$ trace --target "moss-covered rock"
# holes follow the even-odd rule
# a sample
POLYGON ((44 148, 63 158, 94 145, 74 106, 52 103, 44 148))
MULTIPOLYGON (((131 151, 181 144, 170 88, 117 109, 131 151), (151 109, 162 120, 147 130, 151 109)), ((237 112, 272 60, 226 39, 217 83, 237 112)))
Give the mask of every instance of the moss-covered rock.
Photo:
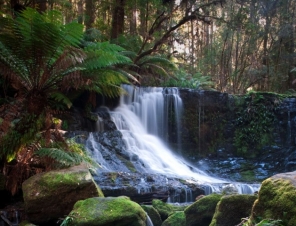
POLYGON ((77 201, 92 197, 103 196, 103 194, 100 189, 93 180, 93 179, 87 167, 83 165, 79 165, 66 169, 50 171, 50 172, 38 174, 25 181, 22 186, 25 205, 26 210, 29 220, 35 224, 39 224, 56 220, 65 216, 72 210, 73 206, 77 201))
POLYGON ((186 221, 186 226, 196 226, 194 225, 203 226, 209 226, 210 223, 215 212, 215 209, 217 204, 220 200, 222 196, 223 195, 217 194, 212 194, 201 198, 191 205, 184 210, 186 221))
POLYGON ((164 221, 168 218, 168 216, 177 211, 183 211, 185 207, 181 206, 174 206, 174 205, 163 202, 162 201, 157 199, 153 199, 152 201, 152 205, 159 213, 161 217, 161 220, 164 221))
POLYGON ((257 198, 257 196, 253 195, 226 195, 228 196, 223 196, 218 203, 216 207, 215 213, 212 219, 210 226, 227 226, 236 225, 240 223, 242 218, 247 217, 250 215, 252 207, 254 202, 257 198))
POLYGON ((185 226, 185 216, 184 211, 178 211, 172 214, 165 220, 161 226, 185 226))
POLYGON ((162 222, 159 212, 152 206, 148 205, 142 205, 141 207, 145 210, 153 223, 154 226, 161 226, 162 222))
POLYGON ((69 224, 71 226, 146 226, 146 212, 142 209, 140 205, 132 201, 128 197, 122 196, 120 197, 106 197, 108 198, 97 197, 79 201, 75 204, 71 212, 68 217, 72 219, 69 224))
POLYGON ((272 219, 276 220, 280 219, 284 221, 286 226, 295 226, 296 224, 296 171, 292 172, 279 174, 267 179, 263 182, 259 191, 258 198, 255 202, 253 206, 250 221, 256 222, 259 218, 262 219, 272 219))

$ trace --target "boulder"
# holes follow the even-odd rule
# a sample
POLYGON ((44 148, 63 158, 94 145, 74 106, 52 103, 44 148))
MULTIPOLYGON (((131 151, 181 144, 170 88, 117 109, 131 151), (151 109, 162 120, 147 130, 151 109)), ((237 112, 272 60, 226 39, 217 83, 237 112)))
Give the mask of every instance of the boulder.
POLYGON ((249 225, 251 225, 251 222, 255 222, 259 219, 266 219, 283 220, 287 226, 296 226, 296 171, 285 173, 275 175, 263 181, 260 189, 258 194, 258 198, 255 202, 253 206, 251 216, 249 221, 249 225))
POLYGON ((161 226, 184 226, 185 224, 185 216, 184 211, 176 211, 176 212, 172 214, 165 220, 161 226))
POLYGON ((220 200, 222 196, 223 195, 217 194, 210 194, 199 199, 194 203, 188 207, 184 210, 185 214, 186 222, 186 226, 196 226, 194 225, 203 226, 209 226, 210 223, 215 212, 215 209, 217 204, 220 200))
POLYGON ((70 212, 77 201, 92 197, 103 196, 103 194, 100 189, 94 181, 88 169, 84 164, 66 169, 52 171, 35 175, 27 180, 22 184, 23 194, 26 212, 31 223, 39 224, 56 221, 57 219, 62 218, 70 212))
POLYGON ((240 223, 242 218, 248 217, 250 215, 252 207, 254 202, 257 198, 257 196, 253 195, 226 195, 221 198, 216 207, 215 213, 212 219, 210 226, 232 226, 236 225, 240 223))
POLYGON ((155 200, 152 200, 152 206, 157 210, 160 215, 162 221, 165 221, 169 216, 170 215, 177 211, 183 211, 185 207, 183 206, 177 206, 170 204, 167 203, 157 199, 153 199, 155 200))
POLYGON ((160 226, 162 225, 162 221, 159 213, 158 212, 153 206, 149 205, 141 205, 141 206, 148 215, 150 218, 154 226, 160 226))
POLYGON ((90 198, 85 200, 78 201, 71 212, 68 216, 71 219, 68 224, 70 226, 146 226, 146 212, 142 209, 140 205, 135 202, 131 201, 128 197, 122 196, 120 197, 109 197, 105 198, 101 197, 90 198))

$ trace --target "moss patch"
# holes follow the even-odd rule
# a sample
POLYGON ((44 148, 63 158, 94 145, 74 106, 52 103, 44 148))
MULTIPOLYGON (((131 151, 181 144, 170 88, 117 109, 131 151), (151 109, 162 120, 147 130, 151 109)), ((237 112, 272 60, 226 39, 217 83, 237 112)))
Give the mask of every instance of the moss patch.
POLYGON ((285 179, 280 179, 270 178, 263 181, 260 189, 258 198, 254 204, 251 217, 251 220, 255 222, 259 219, 276 219, 274 220, 280 219, 285 221, 288 226, 296 226, 296 188, 292 181, 285 179))
POLYGON ((165 221, 168 217, 170 215, 177 211, 183 211, 185 207, 181 206, 176 206, 166 203, 162 202, 161 200, 155 199, 151 201, 154 208, 158 211, 161 217, 162 221, 165 221))
POLYGON ((217 204, 220 200, 222 196, 223 195, 217 194, 213 194, 206 196, 198 200, 194 203, 185 209, 186 226, 191 226, 197 225, 201 226, 209 226, 210 223, 215 212, 215 209, 217 204))
POLYGON ((253 195, 230 195, 226 196, 223 196, 218 203, 216 207, 215 213, 211 222, 210 226, 223 226, 236 225, 240 223, 242 218, 247 217, 250 215, 252 207, 254 202, 257 198, 257 196, 253 195))
POLYGON ((161 226, 184 226, 186 222, 185 217, 185 215, 183 211, 178 211, 176 212, 171 215, 165 220, 161 226))
POLYGON ((72 219, 70 225, 80 226, 84 225, 93 226, 107 226, 111 225, 124 226, 146 226, 146 214, 144 210, 140 206, 140 205, 132 201, 127 197, 122 196, 117 198, 113 197, 102 198, 100 197, 90 198, 85 200, 79 201, 75 204, 73 209, 69 215, 72 219))

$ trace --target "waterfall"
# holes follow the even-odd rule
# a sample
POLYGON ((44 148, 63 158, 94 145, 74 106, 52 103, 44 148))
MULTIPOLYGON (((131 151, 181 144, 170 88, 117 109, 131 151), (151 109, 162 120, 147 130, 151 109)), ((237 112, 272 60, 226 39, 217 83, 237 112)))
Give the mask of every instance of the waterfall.
POLYGON ((146 226, 154 226, 152 221, 148 214, 146 212, 146 226))
MULTIPOLYGON (((165 175, 183 178, 192 178, 200 182, 219 183, 223 182, 222 180, 208 176, 206 173, 192 166, 181 157, 174 154, 159 137, 163 137, 167 127, 165 120, 164 120, 168 113, 164 111, 170 108, 165 108, 166 98, 172 93, 176 96, 177 92, 170 92, 161 88, 149 87, 151 88, 140 88, 129 86, 124 86, 124 88, 127 92, 127 95, 122 96, 120 104, 111 114, 111 116, 117 128, 122 134, 130 156, 138 156, 149 173, 159 173, 165 175)), ((174 97, 176 107, 181 107, 180 99, 174 97)))

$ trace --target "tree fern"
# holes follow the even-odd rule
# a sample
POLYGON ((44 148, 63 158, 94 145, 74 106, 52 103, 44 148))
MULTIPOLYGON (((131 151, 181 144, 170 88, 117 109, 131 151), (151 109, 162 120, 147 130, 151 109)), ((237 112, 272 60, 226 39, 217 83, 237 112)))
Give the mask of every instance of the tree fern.
MULTIPOLYGON (((159 85, 161 80, 165 77, 170 77, 175 78, 175 74, 178 69, 177 65, 173 62, 166 56, 160 54, 146 55, 140 58, 138 58, 141 52, 144 51, 143 46, 143 42, 139 36, 120 36, 117 41, 122 47, 126 49, 125 51, 121 51, 123 55, 129 57, 133 62, 133 64, 130 64, 129 70, 130 70, 129 74, 135 76, 141 80, 144 81, 144 85, 159 85), (151 77, 155 79, 153 81, 151 77)), ((149 42, 145 44, 146 48, 150 48, 149 42)))
MULTIPOLYGON (((64 24, 62 14, 56 11, 48 11, 41 14, 33 9, 28 8, 20 13, 16 18, 6 17, 0 17, 0 75, 3 81, 7 81, 16 92, 21 108, 18 115, 14 114, 14 117, 1 117, 3 121, 0 127, 0 132, 4 131, 0 138, 0 157, 13 156, 23 147, 33 142, 41 140, 40 135, 49 142, 50 136, 49 130, 50 126, 50 118, 58 110, 65 109, 71 107, 73 99, 69 98, 69 91, 77 90, 78 92, 86 90, 92 93, 99 93, 111 97, 119 96, 122 91, 120 87, 121 83, 128 83, 130 79, 135 79, 132 74, 124 71, 126 67, 132 64, 132 60, 121 53, 125 50, 117 45, 106 42, 81 42, 84 35, 82 25, 76 22, 64 24), (13 120, 17 120, 13 126, 9 126, 13 120), (36 120, 31 120, 32 116, 36 120), (45 133, 40 133, 43 129, 45 133)), ((61 155, 60 151, 65 149, 58 147, 51 147, 44 145, 45 149, 42 153, 53 151, 61 155)), ((69 163, 77 157, 71 152, 66 152, 64 157, 69 163)), ((6 113, 10 114, 9 109, 6 113)))

